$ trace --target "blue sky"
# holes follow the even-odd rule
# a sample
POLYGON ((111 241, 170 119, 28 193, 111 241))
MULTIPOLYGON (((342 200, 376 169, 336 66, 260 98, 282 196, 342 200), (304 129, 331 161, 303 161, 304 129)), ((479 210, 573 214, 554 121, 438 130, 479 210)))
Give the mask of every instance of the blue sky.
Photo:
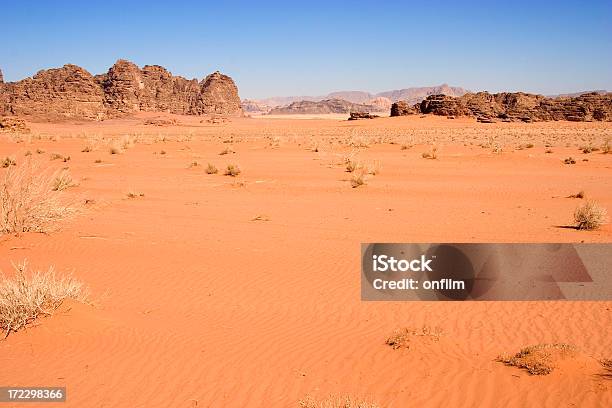
POLYGON ((474 90, 505 91, 523 91, 551 94, 597 89, 612 89, 612 1, 489 1, 485 2, 451 1, 336 2, 298 1, 271 2, 137 1, 72 2, 58 1, 0 1, 2 50, 0 54, 0 66, 7 81, 19 80, 43 69, 74 62, 95 74, 104 72, 119 58, 129 59, 139 65, 160 64, 176 75, 200 79, 216 69, 232 76, 239 86, 241 97, 255 98, 279 95, 316 95, 338 90, 366 90, 372 92, 445 83, 474 90))

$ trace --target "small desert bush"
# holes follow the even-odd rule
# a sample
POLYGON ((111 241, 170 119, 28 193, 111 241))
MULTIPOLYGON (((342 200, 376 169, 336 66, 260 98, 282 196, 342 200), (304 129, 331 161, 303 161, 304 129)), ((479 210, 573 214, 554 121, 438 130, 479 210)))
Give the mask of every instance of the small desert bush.
POLYGON ((241 171, 237 165, 229 164, 226 169, 224 173, 225 175, 234 177, 240 174, 242 172, 241 171))
POLYGON ((567 158, 563 160, 564 164, 576 164, 576 160, 574 158, 570 157, 567 158))
POLYGON ((607 211, 594 201, 588 201, 578 207, 577 207, 574 213, 574 218, 577 228, 583 230, 594 230, 599 228, 606 220, 607 211))
POLYGON ((58 278, 52 268, 44 272, 27 273, 27 263, 25 262, 15 266, 15 276, 9 278, 0 273, 0 329, 5 333, 5 337, 9 335, 11 331, 16 331, 24 327, 39 317, 50 315, 65 299, 86 300, 86 291, 82 284, 71 277, 58 278))
POLYGON ((218 169, 213 164, 209 163, 208 164, 205 170, 205 172, 208 174, 216 174, 218 173, 218 169))
POLYGON ((5 168, 7 168, 11 166, 16 166, 16 161, 14 158, 6 156, 0 163, 0 167, 5 168))
POLYGON ((51 160, 62 160, 63 162, 67 162, 71 160, 70 156, 64 156, 58 153, 52 153, 50 157, 51 160))
POLYGON ((354 172, 351 177, 350 181, 351 185, 352 188, 356 188, 360 186, 365 185, 365 176, 363 172, 354 172))
POLYGON ((434 159, 434 160, 438 158, 437 153, 437 147, 434 146, 429 152, 426 152, 422 153, 422 158, 429 159, 434 159))
POLYGON ((610 152, 611 150, 610 143, 609 139, 606 139, 603 144, 601 148, 602 153, 605 154, 611 153, 610 152))
POLYGON ((584 191, 582 190, 581 189, 578 193, 570 195, 568 198, 574 198, 581 199, 585 198, 586 195, 584 191))
POLYGON ((348 396, 333 396, 320 400, 315 399, 310 396, 306 396, 305 398, 299 401, 299 407, 302 408, 379 408, 379 406, 375 403, 360 399, 348 396))
POLYGON ((144 197, 145 195, 144 193, 131 190, 126 194, 128 198, 132 198, 131 199, 140 197, 144 197))
POLYGON ((223 155, 232 154, 236 152, 229 148, 227 148, 225 149, 219 153, 219 155, 223 155))
POLYGON ((420 330, 415 329, 405 328, 397 330, 389 337, 387 339, 385 343, 395 349, 405 348, 409 350, 411 341, 416 337, 427 337, 432 339, 437 342, 442 334, 442 330, 436 327, 432 328, 428 326, 423 326, 420 330))
POLYGON ((545 375, 549 374, 554 370, 556 361, 575 354, 576 349, 574 346, 566 344, 541 344, 533 346, 525 347, 514 355, 501 355, 496 360, 507 365, 525 369, 530 375, 545 375))
POLYGON ((53 181, 53 186, 52 191, 61 191, 74 186, 77 184, 73 180, 68 170, 63 170, 56 175, 53 181))
POLYGON ((73 214, 77 210, 67 203, 60 190, 55 190, 54 176, 44 172, 38 172, 35 166, 30 163, 16 169, 10 167, 0 180, 0 235, 12 233, 30 232, 44 232, 49 231, 54 223, 73 214))
POLYGON ((356 170, 362 166, 360 162, 351 158, 348 158, 345 163, 346 165, 346 171, 350 173, 354 172, 356 170))
POLYGON ((188 168, 194 168, 200 166, 199 162, 194 160, 195 161, 193 161, 189 164, 188 168))

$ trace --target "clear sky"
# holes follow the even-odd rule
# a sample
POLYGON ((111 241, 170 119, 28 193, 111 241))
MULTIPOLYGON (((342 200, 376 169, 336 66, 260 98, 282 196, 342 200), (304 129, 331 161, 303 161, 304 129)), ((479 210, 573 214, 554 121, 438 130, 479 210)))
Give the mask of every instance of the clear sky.
POLYGON ((364 90, 374 92, 416 86, 427 86, 445 83, 474 90, 505 91, 523 91, 551 94, 597 89, 612 89, 612 0, 596 1, 442 1, 297 1, 270 2, 260 1, 116 1, 88 2, 0 0, 0 66, 7 82, 33 75, 38 70, 70 63, 82 66, 94 74, 105 72, 119 57, 141 64, 160 64, 176 75, 200 79, 212 71, 219 70, 233 77, 242 97, 255 98, 280 95, 318 95, 337 90, 364 90))

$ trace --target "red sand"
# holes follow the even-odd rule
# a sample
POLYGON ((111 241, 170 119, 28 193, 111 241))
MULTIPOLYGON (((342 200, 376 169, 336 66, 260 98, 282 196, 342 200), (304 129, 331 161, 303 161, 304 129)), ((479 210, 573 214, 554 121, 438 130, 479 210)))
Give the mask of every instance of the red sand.
POLYGON ((68 167, 80 186, 67 190, 67 195, 96 201, 54 233, 0 237, 0 268, 8 274, 12 263, 28 258, 31 267, 69 272, 90 287, 95 307, 67 301, 56 314, 0 342, 0 384, 14 386, 67 386, 69 400, 61 407, 295 407, 303 396, 363 395, 386 407, 429 406, 612 406, 612 384, 595 359, 612 358, 612 302, 424 302, 370 303, 360 301, 359 259, 361 242, 610 242, 612 226, 589 232, 559 227, 571 225, 573 210, 581 200, 565 198, 581 190, 612 211, 612 154, 582 154, 577 147, 590 140, 598 146, 612 131, 610 123, 485 124, 440 118, 384 118, 367 121, 237 119, 221 124, 200 123, 198 118, 179 117, 182 126, 162 127, 142 126, 142 116, 135 119, 79 124, 30 124, 33 137, 18 144, 7 136, 0 136, 0 157, 13 154, 21 163, 25 151, 46 150, 36 157, 46 166, 68 167), (564 365, 547 376, 534 376, 495 361, 496 357, 537 343, 571 343, 587 357, 564 365), (394 350, 384 342, 395 329, 427 326, 443 329, 440 342, 425 342, 408 350, 394 350), (352 151, 360 160, 380 162, 381 173, 366 180, 367 185, 352 190, 341 159, 352 151), (126 135, 137 135, 136 145, 114 156, 102 140, 93 152, 81 152, 88 139, 126 135), (502 155, 480 146, 496 135, 503 147, 502 155), (220 174, 229 163, 239 164, 242 174, 234 179, 220 174), (433 142, 438 146, 438 160, 421 158, 433 142), (72 156, 68 163, 48 160, 52 152, 72 156), (219 167, 220 175, 208 175, 203 171, 209 161, 219 167), (367 149, 345 146, 352 137, 353 144, 369 141, 367 149), (575 166, 561 163, 568 155, 577 159, 575 166), (129 190, 145 193, 143 197, 128 199, 129 190), (403 151, 400 144, 412 140, 415 145, 403 151), (518 145, 530 142, 536 146, 517 150, 518 145), (219 155, 228 146, 237 153, 219 155), (194 159, 203 166, 187 168, 194 159), (545 153, 547 141, 554 153, 545 153))

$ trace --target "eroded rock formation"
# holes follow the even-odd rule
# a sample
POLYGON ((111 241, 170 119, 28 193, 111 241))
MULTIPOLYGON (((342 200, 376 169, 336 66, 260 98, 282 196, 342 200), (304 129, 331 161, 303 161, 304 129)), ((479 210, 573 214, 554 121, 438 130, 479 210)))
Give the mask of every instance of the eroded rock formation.
POLYGON ((551 98, 538 95, 519 92, 515 93, 503 93, 491 94, 487 92, 467 93, 459 98, 445 95, 433 95, 426 98, 420 103, 410 106, 402 102, 398 102, 392 105, 391 116, 401 116, 416 113, 432 114, 446 116, 469 116, 476 117, 479 121, 489 123, 495 121, 521 121, 525 122, 562 120, 575 121, 612 121, 612 94, 587 93, 574 97, 567 97, 551 98))
POLYGON ((34 77, 13 83, 5 83, 0 88, 0 114, 24 115, 72 118, 101 119, 143 111, 164 112, 177 114, 200 115, 216 114, 225 115, 238 115, 242 113, 237 87, 231 78, 218 72, 213 73, 200 82, 173 75, 163 67, 149 64, 141 69, 136 65, 126 60, 119 60, 105 74, 93 76, 85 70, 75 65, 66 65, 61 68, 40 71, 34 77))

